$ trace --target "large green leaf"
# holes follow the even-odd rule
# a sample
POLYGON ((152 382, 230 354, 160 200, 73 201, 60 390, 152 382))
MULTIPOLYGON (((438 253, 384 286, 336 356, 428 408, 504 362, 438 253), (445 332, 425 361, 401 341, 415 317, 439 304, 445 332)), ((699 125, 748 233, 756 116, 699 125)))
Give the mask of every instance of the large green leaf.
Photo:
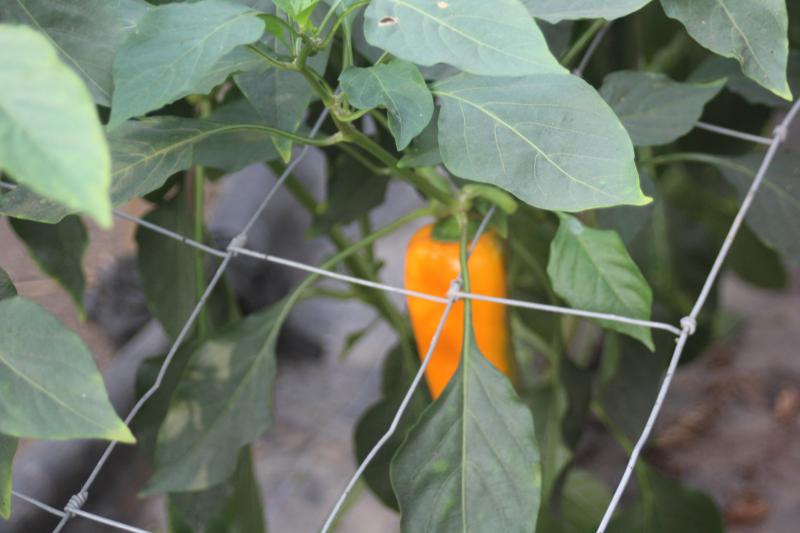
POLYGON ((681 22, 692 37, 702 45, 720 55, 736 59, 740 64, 745 75, 784 99, 791 100, 792 94, 786 78, 788 47, 787 29, 788 21, 785 0, 761 0, 757 2, 746 0, 660 0, 664 10, 668 16, 681 22))
POLYGON ((223 81, 229 72, 221 72, 213 79, 209 79, 208 74, 224 56, 239 46, 257 41, 264 31, 264 23, 249 7, 219 0, 204 0, 194 3, 170 4, 153 8, 141 18, 135 30, 119 49, 113 63, 114 95, 109 127, 114 127, 131 117, 139 116, 185 96, 195 93, 204 94, 223 81))
POLYGON ((158 434, 154 473, 145 491, 149 493, 202 490, 220 483, 229 478, 235 470, 239 450, 264 432, 272 423, 272 385, 275 375, 275 349, 284 303, 247 317, 203 343, 191 357, 171 402, 169 410, 158 434))
POLYGON ((634 145, 643 146, 667 144, 690 132, 702 114, 705 104, 713 98, 724 86, 724 79, 702 84, 678 83, 660 73, 633 71, 621 71, 611 73, 605 77, 600 93, 616 113, 629 133, 634 145))
POLYGON ((381 106, 386 108, 389 116, 389 128, 396 141, 397 150, 403 150, 408 146, 412 139, 421 133, 430 121, 434 111, 433 98, 419 70, 414 64, 399 60, 366 68, 351 67, 342 72, 339 79, 343 90, 352 105, 358 110, 368 110, 381 106))
POLYGON ((31 256, 42 271, 57 281, 69 294, 82 316, 85 310, 83 300, 85 285, 82 264, 83 255, 88 244, 88 234, 84 225, 78 216, 71 216, 54 225, 11 218, 9 223, 15 232, 25 244, 31 256))
POLYGON ((0 301, 0 389, 5 397, 15 400, 0 402, 0 432, 8 435, 56 440, 82 438, 97 438, 133 442, 134 438, 108 401, 102 378, 98 372, 91 354, 78 335, 64 327, 58 320, 36 303, 18 296, 0 301))
POLYGON ((470 334, 458 370, 441 397, 426 410, 396 454, 391 466, 391 480, 401 508, 401 530, 409 532, 435 531, 440 532, 484 531, 535 532, 541 489, 541 470, 533 422, 530 411, 518 398, 511 383, 481 354, 474 340, 470 334))
POLYGON ((266 533, 266 525, 264 520, 260 490, 255 475, 251 447, 245 447, 240 452, 236 470, 231 479, 215 487, 202 491, 170 494, 168 506, 170 533, 266 533))
POLYGON ((83 82, 72 70, 61 62, 55 49, 44 36, 27 27, 1 24, 0 29, 0 96, 0 168, 20 183, 42 195, 74 209, 89 213, 105 227, 111 224, 111 206, 108 195, 111 169, 109 152, 93 102, 83 82))
POLYGON ((133 30, 138 22, 151 6, 143 0, 1 0, 0 5, 0 19, 28 25, 46 34, 59 52, 63 60, 73 68, 83 79, 97 104, 106 106, 110 105, 113 87, 112 78, 112 64, 118 48, 133 30))
POLYGON ((577 77, 565 73, 515 78, 493 78, 462 75, 437 83, 433 92, 442 102, 438 125, 440 150, 446 167, 457 176, 496 185, 510 192, 531 205, 545 209, 571 211, 624 204, 644 205, 650 200, 641 193, 630 138, 614 113, 591 86, 577 77))
MULTIPOLYGON (((218 121, 192 119, 166 116, 127 122, 108 134, 113 161, 113 178, 110 195, 115 206, 134 198, 142 196, 161 187, 170 175, 189 168, 193 164, 203 164, 226 170, 235 170, 248 163, 272 158, 275 154, 267 142, 270 137, 248 112, 248 108, 233 110, 223 105, 214 116, 218 121), (247 118, 248 123, 227 121, 247 118)), ((54 223, 73 212, 41 197, 23 186, 0 196, 0 214, 37 221, 54 223)))
MULTIPOLYGON (((615 231, 594 229, 585 226, 576 218, 561 214, 559 229, 551 245, 551 251, 547 271, 556 293, 576 308, 591 311, 615 314, 632 318, 648 320, 651 314, 652 292, 647 282, 629 255, 619 235, 615 231)), ((654 347, 650 328, 603 320, 599 320, 602 326, 624 333, 642 341, 650 350, 654 347)))
POLYGON ((446 63, 470 73, 494 76, 514 76, 539 73, 551 73, 564 71, 552 55, 542 34, 520 0, 465 0, 436 2, 429 0, 373 0, 365 12, 364 34, 368 42, 400 58, 425 66, 446 63))
POLYGON ((12 469, 14 456, 17 448, 17 439, 15 438, 0 434, 0 517, 7 518, 10 516, 11 510, 12 469))
POLYGON ((639 9, 650 2, 650 0, 522 0, 528 7, 532 15, 552 23, 556 23, 563 20, 569 20, 591 18, 600 18, 611 20, 627 15, 639 9))
POLYGON ((672 533, 676 532, 689 533, 722 533, 724 529, 722 518, 713 500, 707 495, 698 491, 684 488, 678 483, 667 478, 645 463, 640 463, 637 467, 637 477, 642 495, 632 506, 614 519, 608 529, 609 533, 672 533))
MULTIPOLYGON (((786 150, 778 153, 769 168, 760 189, 753 202, 747 218, 748 223, 759 238, 795 263, 800 265, 800 153, 786 150)), ((724 176, 736 189, 740 198, 744 198, 763 159, 763 153, 757 152, 733 159, 739 168, 728 166, 719 167, 724 176)))
MULTIPOLYGON (((404 351, 398 346, 390 351, 384 364, 382 386, 382 397, 365 412, 357 422, 354 435, 355 454, 357 462, 361 463, 390 426, 419 366, 418 361, 412 366, 404 355, 404 351)), ((363 478, 369 487, 384 504, 393 509, 398 509, 398 503, 390 482, 390 466, 392 458, 405 439, 411 427, 415 424, 430 401, 429 395, 422 386, 417 388, 394 434, 384 445, 365 470, 363 478)))

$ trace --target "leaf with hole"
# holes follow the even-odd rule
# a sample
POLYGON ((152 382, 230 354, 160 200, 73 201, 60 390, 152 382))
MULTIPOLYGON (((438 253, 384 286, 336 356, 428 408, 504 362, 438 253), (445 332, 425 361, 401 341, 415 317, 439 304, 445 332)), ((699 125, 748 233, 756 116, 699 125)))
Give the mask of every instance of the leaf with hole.
POLYGON ((533 16, 554 24, 563 20, 570 20, 596 18, 612 20, 622 17, 640 9, 652 0, 522 0, 533 16))
POLYGON ((120 48, 114 60, 113 69, 114 90, 109 128, 114 128, 129 118, 140 116, 190 94, 206 94, 216 85, 222 82, 229 72, 220 72, 213 78, 207 77, 219 61, 238 46, 251 43, 259 39, 264 31, 264 23, 249 7, 219 0, 203 0, 195 3, 168 4, 151 9, 141 18, 135 30, 120 48))
POLYGON ((93 357, 78 335, 64 327, 58 320, 38 304, 20 297, 12 297, 0 301, 0 388, 8 398, 15 398, 14 402, 0 402, 0 433, 14 436, 55 440, 85 438, 97 438, 132 443, 133 436, 109 403, 102 378, 96 368, 93 357))
POLYGON ((785 0, 762 0, 755 2, 744 0, 661 0, 662 7, 668 16, 681 22, 692 37, 703 46, 722 56, 736 59, 740 64, 745 75, 782 98, 792 100, 792 94, 787 79, 788 40, 787 35, 788 19, 785 0))
POLYGON ((203 490, 225 481, 235 472, 239 450, 262 434, 272 424, 272 386, 275 375, 275 349, 285 303, 281 303, 264 311, 248 316, 205 341, 190 358, 172 399, 165 419, 158 433, 154 473, 145 490, 149 494, 167 492, 203 490))
POLYGON ((88 234, 84 225, 78 216, 70 216, 55 224, 48 224, 12 218, 8 220, 13 230, 26 246, 31 257, 43 272, 51 277, 64 288, 72 299, 81 316, 84 315, 84 295, 85 283, 82 265, 82 259, 88 243, 88 234))
POLYGON ((55 49, 43 35, 27 27, 0 24, 0 81, 0 168, 19 183, 46 197, 70 208, 88 213, 106 228, 111 222, 111 206, 108 195, 111 168, 109 152, 93 102, 82 80, 68 67, 61 62, 55 49))
POLYGON ((683 136, 693 129, 696 122, 700 119, 705 105, 716 96, 725 84, 725 78, 702 84, 693 84, 677 82, 660 73, 634 71, 617 71, 606 76, 600 89, 600 93, 616 113, 628 132, 634 145, 639 146, 647 146, 667 144, 683 136))
POLYGON ((531 74, 565 72, 550 52, 542 34, 520 0, 451 0, 447 1, 419 0, 372 0, 365 13, 364 32, 368 43, 401 58, 423 66, 445 63, 474 74, 493 76, 514 76, 531 74))
POLYGON ((0 20, 28 25, 46 34, 66 63, 83 79, 97 104, 110 107, 113 88, 112 75, 112 64, 118 49, 135 28, 138 22, 151 7, 145 0, 9 0, 0 3, 0 20))
MULTIPOLYGON (((556 293, 577 309, 613 314, 636 319, 649 320, 651 315, 652 291, 639 269, 630 257, 619 235, 615 231, 593 229, 585 226, 576 218, 561 214, 559 228, 552 243, 547 271, 556 293)), ((607 320, 597 320, 600 325, 631 336, 639 340, 652 350, 654 347, 650 328, 607 320)))
POLYGON ((414 64, 399 60, 366 68, 351 67, 342 72, 339 79, 343 90, 352 106, 360 110, 369 110, 381 106, 387 109, 389 120, 389 129, 395 139, 398 151, 405 149, 413 139, 422 132, 430 121, 434 110, 433 98, 419 70, 414 64))
POLYGON ((550 74, 517 78, 494 78, 462 75, 434 84, 433 93, 442 102, 438 125, 440 150, 445 166, 456 176, 495 185, 513 194, 526 203, 543 209, 573 211, 624 204, 643 205, 650 201, 640 190, 633 149, 629 136, 613 112, 591 86, 577 77, 566 74, 550 74))
POLYGON ((531 413, 518 397, 512 385, 480 352, 474 340, 474 334, 470 334, 458 370, 440 398, 425 411, 396 454, 391 464, 391 480, 401 508, 401 530, 410 532, 425 531, 449 532, 484 531, 534 532, 540 499, 541 477, 539 455, 531 413))

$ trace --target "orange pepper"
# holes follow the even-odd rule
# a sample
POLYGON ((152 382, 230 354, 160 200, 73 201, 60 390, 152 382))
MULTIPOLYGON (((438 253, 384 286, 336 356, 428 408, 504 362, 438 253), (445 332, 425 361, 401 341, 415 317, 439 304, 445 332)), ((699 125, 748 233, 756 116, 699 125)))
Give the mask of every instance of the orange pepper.
MULTIPOLYGON (((433 225, 427 225, 416 232, 408 244, 405 260, 405 285, 407 289, 445 297, 452 281, 460 274, 460 242, 437 240, 433 235, 433 225)), ((473 325, 478 346, 482 354, 499 370, 510 377, 510 344, 505 305, 473 300, 472 307, 473 325)), ((435 400, 444 389, 459 365, 462 347, 464 303, 460 300, 453 307, 426 370, 426 378, 432 395, 435 400)), ((468 266, 472 292, 499 297, 507 296, 506 274, 501 243, 495 234, 490 231, 483 234, 469 260, 468 266)), ((424 359, 445 308, 445 304, 408 296, 407 302, 412 326, 420 359, 424 359)))

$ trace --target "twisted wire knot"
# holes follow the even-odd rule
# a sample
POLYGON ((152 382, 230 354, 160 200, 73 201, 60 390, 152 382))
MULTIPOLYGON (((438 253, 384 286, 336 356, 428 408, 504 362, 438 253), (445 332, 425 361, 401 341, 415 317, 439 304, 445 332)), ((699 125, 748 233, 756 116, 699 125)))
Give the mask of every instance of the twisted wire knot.
POLYGON ((85 503, 88 497, 88 493, 84 491, 74 495, 70 497, 70 498, 64 509, 69 515, 73 515, 77 511, 81 509, 85 503))
POLYGON ((773 129, 773 134, 775 138, 782 142, 786 141, 788 134, 788 129, 785 124, 780 124, 773 129))
POLYGON ((227 251, 232 252, 236 252, 237 249, 244 247, 247 241, 246 235, 240 234, 234 237, 229 243, 227 247, 227 251))
POLYGON ((451 282, 450 286, 446 295, 448 299, 456 300, 458 297, 456 293, 460 290, 461 284, 460 279, 456 279, 451 282))
POLYGON ((697 323, 695 319, 690 316, 686 316, 681 319, 680 323, 682 330, 688 334, 689 336, 693 335, 696 331, 697 327, 697 323))

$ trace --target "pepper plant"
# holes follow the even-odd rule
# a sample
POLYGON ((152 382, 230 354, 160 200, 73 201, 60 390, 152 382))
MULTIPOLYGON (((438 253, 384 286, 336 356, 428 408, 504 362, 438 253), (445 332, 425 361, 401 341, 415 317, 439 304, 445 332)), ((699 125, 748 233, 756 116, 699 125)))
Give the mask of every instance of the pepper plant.
MULTIPOLYGON (((213 243, 204 225, 205 186, 210 181, 259 161, 281 174, 303 144, 319 150, 327 159, 327 198, 316 198, 289 172, 285 186, 336 250, 321 266, 379 282, 382 265, 373 252, 374 241, 419 218, 436 222, 432 238, 460 241, 460 265, 467 265, 467 246, 481 220, 504 252, 503 263, 472 275, 500 280, 511 298, 677 325, 690 309, 764 153, 762 142, 800 89, 800 2, 696 0, 152 0, 0 0, 0 209, 41 269, 61 284, 83 314, 82 254, 88 240, 83 214, 109 228, 113 207, 141 197, 151 206, 144 220, 205 245, 192 247, 142 226, 136 233, 139 268, 151 311, 177 345, 169 355, 144 362, 137 379, 144 400, 128 427, 111 407, 91 354, 81 341, 38 304, 17 295, 12 280, 0 269, 0 515, 11 513, 11 470, 17 439, 103 439, 137 445, 154 467, 143 494, 167 494, 170 531, 266 531, 250 445, 271 427, 277 338, 291 308, 303 298, 351 297, 372 308, 396 332, 397 346, 373 357, 386 359, 382 395, 354 427, 356 462, 362 462, 392 421, 425 356, 406 312, 378 288, 359 286, 344 294, 314 289, 320 275, 312 274, 274 306, 244 315, 217 267, 247 247, 245 242, 213 243), (424 206, 376 230, 370 216, 394 180, 415 188, 424 206), (191 313, 210 281, 217 284, 197 316, 191 313), (752 135, 734 139, 709 123, 752 135)), ((610 498, 610 489, 580 455, 590 424, 599 425, 628 453, 649 412, 675 336, 646 326, 512 307, 491 333, 507 341, 510 380, 480 353, 486 324, 473 319, 467 303, 459 364, 444 392, 433 400, 424 379, 415 390, 394 434, 369 463, 362 479, 386 506, 399 510, 403 531, 593 532, 610 498)), ((800 156, 783 148, 771 167, 725 267, 756 287, 779 290, 786 285, 785 261, 800 263, 800 156)), ((610 525, 613 532, 722 531, 720 514, 709 496, 683 487, 645 460, 636 467, 634 494, 610 525)), ((683 360, 699 355, 726 330, 714 288, 683 360)))

